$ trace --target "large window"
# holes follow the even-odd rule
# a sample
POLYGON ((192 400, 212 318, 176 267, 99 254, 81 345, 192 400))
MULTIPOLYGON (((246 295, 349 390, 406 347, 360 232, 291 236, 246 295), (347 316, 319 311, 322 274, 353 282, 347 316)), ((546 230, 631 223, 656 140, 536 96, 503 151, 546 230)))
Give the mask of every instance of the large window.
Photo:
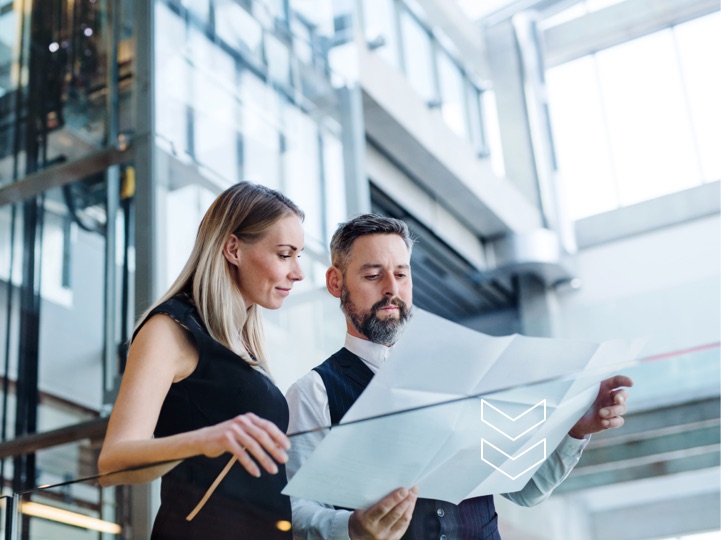
POLYGON ((563 182, 571 217, 577 219, 721 179, 721 131, 718 127, 721 116, 721 108, 717 96, 721 94, 721 72, 715 68, 714 51, 721 49, 721 39, 717 30, 720 17, 717 13, 648 35, 550 69, 547 74, 549 101, 560 177, 563 182))
POLYGON ((431 107, 437 107, 449 128, 459 136, 468 140, 479 155, 487 155, 489 151, 485 113, 488 102, 483 95, 482 86, 459 59, 459 55, 452 39, 432 23, 420 5, 413 0, 363 0, 363 22, 366 41, 370 49, 403 72, 413 90, 431 107))

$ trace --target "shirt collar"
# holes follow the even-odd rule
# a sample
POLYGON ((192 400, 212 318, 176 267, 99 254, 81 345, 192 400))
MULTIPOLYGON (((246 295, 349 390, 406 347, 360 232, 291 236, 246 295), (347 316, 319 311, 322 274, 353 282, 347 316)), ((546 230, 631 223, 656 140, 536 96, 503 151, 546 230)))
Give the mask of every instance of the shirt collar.
POLYGON ((379 344, 363 339, 346 334, 345 343, 345 348, 363 360, 375 374, 387 359, 392 348, 385 345, 379 344))

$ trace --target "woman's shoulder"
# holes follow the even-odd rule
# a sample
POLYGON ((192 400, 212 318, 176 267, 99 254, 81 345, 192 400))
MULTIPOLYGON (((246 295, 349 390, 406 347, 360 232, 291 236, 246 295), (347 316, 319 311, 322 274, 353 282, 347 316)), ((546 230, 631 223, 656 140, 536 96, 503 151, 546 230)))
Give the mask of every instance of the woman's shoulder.
MULTIPOLYGON (((165 319, 167 324, 179 325, 187 331, 194 333, 192 327, 197 325, 197 319, 196 310, 190 298, 186 295, 176 295, 160 303, 150 310, 136 328, 134 334, 137 335, 140 330, 147 326, 151 321, 156 321, 159 319, 165 319)), ((155 325, 159 324, 155 322, 155 325)))
POLYGON ((178 294, 160 303, 148 313, 148 318, 157 313, 161 313, 169 315, 187 316, 195 311, 195 307, 190 297, 186 294, 178 294))

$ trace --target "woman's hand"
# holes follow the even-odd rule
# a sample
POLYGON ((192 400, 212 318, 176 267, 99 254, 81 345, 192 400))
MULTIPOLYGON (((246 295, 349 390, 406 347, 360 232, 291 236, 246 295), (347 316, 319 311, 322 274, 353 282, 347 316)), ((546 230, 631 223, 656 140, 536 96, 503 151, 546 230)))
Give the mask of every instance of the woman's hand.
POLYGON ((217 457, 228 451, 237 457, 238 461, 252 476, 259 477, 261 473, 258 463, 269 473, 275 474, 279 471, 276 462, 285 463, 288 457, 285 451, 290 448, 290 442, 286 435, 273 423, 252 413, 246 413, 219 424, 198 430, 199 446, 202 454, 208 457, 217 457))

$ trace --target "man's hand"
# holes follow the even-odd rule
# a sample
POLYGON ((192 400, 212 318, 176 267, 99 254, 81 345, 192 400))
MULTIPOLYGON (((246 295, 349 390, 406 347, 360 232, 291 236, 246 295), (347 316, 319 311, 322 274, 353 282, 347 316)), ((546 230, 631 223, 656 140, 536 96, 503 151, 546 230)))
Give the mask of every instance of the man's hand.
POLYGON ((617 375, 601 382, 599 392, 594 403, 578 421, 568 433, 573 437, 579 439, 584 438, 588 435, 607 429, 621 427, 624 423, 623 415, 627 412, 626 400, 628 396, 624 387, 633 387, 633 381, 628 377, 621 375, 617 375))
POLYGON ((351 515, 349 521, 349 535, 352 540, 397 540, 401 538, 407 529, 411 519, 417 498, 417 486, 409 489, 400 488, 392 492, 372 506, 363 510, 355 510, 351 515))

